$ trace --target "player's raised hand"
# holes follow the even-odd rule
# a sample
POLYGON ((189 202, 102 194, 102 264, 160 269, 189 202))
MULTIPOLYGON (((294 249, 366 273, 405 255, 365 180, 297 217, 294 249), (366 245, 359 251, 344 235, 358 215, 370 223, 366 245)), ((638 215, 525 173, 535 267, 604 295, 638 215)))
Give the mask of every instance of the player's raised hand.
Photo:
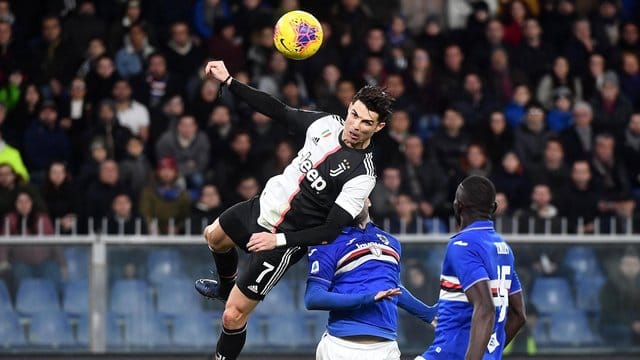
POLYGON ((252 252, 265 251, 275 249, 277 244, 276 241, 276 234, 265 232, 261 232, 259 233, 253 233, 247 245, 247 249, 252 252))
POLYGON ((205 75, 212 76, 217 80, 222 82, 228 79, 230 75, 223 61, 217 60, 213 61, 209 61, 205 68, 205 75))
POLYGON ((375 296, 374 299, 376 301, 386 300, 390 300, 395 296, 397 296, 401 294, 401 292, 400 288, 393 288, 395 289, 390 289, 383 291, 378 292, 375 296))

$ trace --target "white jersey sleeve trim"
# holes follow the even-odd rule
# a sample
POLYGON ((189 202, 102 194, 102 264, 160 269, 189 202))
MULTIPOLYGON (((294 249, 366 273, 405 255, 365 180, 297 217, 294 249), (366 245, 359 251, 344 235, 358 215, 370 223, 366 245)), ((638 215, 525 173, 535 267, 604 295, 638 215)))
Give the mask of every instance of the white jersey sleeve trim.
POLYGON ((336 198, 335 203, 349 213, 354 218, 362 211, 366 199, 370 194, 374 187, 376 182, 375 177, 368 174, 364 174, 355 177, 346 182, 337 198, 336 198))

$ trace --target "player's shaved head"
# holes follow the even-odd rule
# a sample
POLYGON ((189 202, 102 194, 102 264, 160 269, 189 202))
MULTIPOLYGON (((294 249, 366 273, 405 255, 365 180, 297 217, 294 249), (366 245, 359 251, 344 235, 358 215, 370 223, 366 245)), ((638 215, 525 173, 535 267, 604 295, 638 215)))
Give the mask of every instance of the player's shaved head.
POLYGON ((458 187, 455 195, 454 208, 456 218, 460 222, 465 219, 473 221, 480 219, 490 219, 495 211, 496 207, 496 192, 494 184, 486 177, 473 175, 466 178, 462 181, 458 187))

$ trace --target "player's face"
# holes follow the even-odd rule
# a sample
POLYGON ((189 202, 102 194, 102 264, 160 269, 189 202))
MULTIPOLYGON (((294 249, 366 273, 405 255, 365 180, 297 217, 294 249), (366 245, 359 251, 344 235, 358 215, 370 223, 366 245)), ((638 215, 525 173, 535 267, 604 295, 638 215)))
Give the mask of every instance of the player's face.
POLYGON ((369 110, 362 102, 358 100, 354 103, 350 104, 349 106, 342 138, 346 145, 351 148, 362 149, 367 147, 373 134, 382 129, 386 124, 379 122, 379 114, 369 110))

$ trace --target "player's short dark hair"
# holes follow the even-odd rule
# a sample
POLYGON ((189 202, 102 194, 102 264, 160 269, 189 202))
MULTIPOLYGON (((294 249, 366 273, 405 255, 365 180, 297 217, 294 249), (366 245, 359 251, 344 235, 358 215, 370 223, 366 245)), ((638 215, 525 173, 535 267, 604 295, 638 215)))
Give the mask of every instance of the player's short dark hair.
POLYGON ((391 106, 394 100, 385 90, 378 86, 368 85, 361 88, 354 96, 352 102, 353 103, 359 100, 371 111, 376 112, 379 116, 378 122, 389 122, 391 117, 392 111, 391 106))
POLYGON ((483 176, 472 175, 466 178, 461 182, 460 186, 463 190, 461 198, 458 200, 468 212, 491 215, 494 211, 495 207, 496 191, 495 187, 491 180, 483 176))

